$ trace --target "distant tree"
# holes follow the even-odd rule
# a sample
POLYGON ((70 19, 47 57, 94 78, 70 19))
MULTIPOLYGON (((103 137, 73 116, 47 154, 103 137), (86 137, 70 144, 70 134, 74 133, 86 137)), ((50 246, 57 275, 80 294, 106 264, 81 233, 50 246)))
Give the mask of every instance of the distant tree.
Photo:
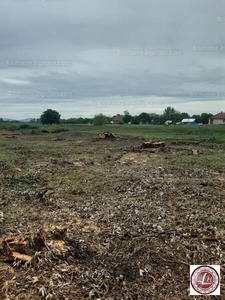
POLYGON ((99 114, 94 116, 93 123, 95 125, 104 125, 108 123, 108 117, 104 115, 101 113, 99 114))
POLYGON ((182 114, 178 111, 176 110, 172 107, 168 107, 164 110, 164 114, 163 114, 165 121, 167 120, 171 120, 173 123, 180 122, 183 118, 182 114))
POLYGON ((125 114, 123 118, 124 123, 128 123, 132 121, 132 116, 129 114, 125 114))
POLYGON ((210 113, 202 113, 201 116, 201 122, 199 123, 208 124, 208 122, 209 118, 213 115, 210 113))
POLYGON ((139 123, 144 123, 142 124, 149 123, 151 122, 151 118, 149 114, 144 112, 143 112, 138 116, 139 120, 139 123))
POLYGON ((170 119, 172 115, 173 115, 177 112, 174 108, 169 106, 170 107, 167 107, 164 111, 164 116, 168 118, 169 119, 170 119))
POLYGON ((167 120, 167 118, 163 115, 155 115, 152 119, 152 123, 155 124, 164 124, 167 120))
POLYGON ((57 111, 50 109, 48 109, 44 112, 43 112, 40 118, 41 123, 44 124, 48 124, 50 125, 56 123, 54 124, 59 124, 60 122, 60 115, 57 111))
POLYGON ((193 117, 197 123, 202 123, 201 118, 201 117, 202 116, 198 115, 194 114, 196 115, 192 115, 192 119, 193 117))
POLYGON ((140 122, 140 120, 138 116, 132 116, 131 121, 133 124, 139 124, 140 122))
POLYGON ((180 122, 182 121, 183 117, 181 113, 180 112, 176 112, 172 117, 172 119, 173 123, 180 122))
POLYGON ((80 118, 76 118, 62 119, 61 118, 60 123, 65 124, 87 124, 91 122, 93 120, 90 118, 86 118, 78 117, 80 118))
POLYGON ((3 118, 0 118, 0 121, 1 123, 4 122, 3 118))
POLYGON ((182 119, 189 118, 190 118, 190 115, 188 113, 184 112, 182 112, 181 115, 182 119))

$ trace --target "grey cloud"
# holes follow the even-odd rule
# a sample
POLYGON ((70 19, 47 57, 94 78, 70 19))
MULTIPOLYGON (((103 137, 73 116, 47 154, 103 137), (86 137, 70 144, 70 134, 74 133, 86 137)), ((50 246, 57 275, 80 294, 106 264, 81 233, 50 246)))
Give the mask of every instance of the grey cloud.
MULTIPOLYGON (((86 116, 90 116, 103 110, 107 114, 119 113, 126 106, 103 107, 98 105, 100 100, 120 102, 131 104, 139 99, 148 98, 150 102, 154 100, 165 105, 176 104, 181 110, 188 109, 187 104, 192 106, 189 110, 193 110, 193 101, 197 113, 201 112, 202 106, 206 109, 213 109, 213 113, 225 109, 221 97, 208 98, 204 97, 200 98, 189 96, 194 92, 212 92, 216 93, 224 91, 225 48, 221 51, 206 51, 193 50, 198 46, 223 46, 224 40, 225 18, 225 2, 217 0, 169 0, 94 0, 78 1, 34 0, 29 1, 23 0, 2 0, 0 15, 0 78, 6 78, 7 82, 0 80, 0 94, 1 116, 21 115, 29 117, 38 114, 48 106, 56 107, 64 117, 71 117, 76 115, 76 110, 86 116), (69 65, 48 66, 24 65, 11 66, 6 64, 8 60, 29 61, 68 61, 69 65), (181 51, 181 55, 171 56, 167 55, 119 55, 118 51, 143 51, 172 50, 181 51), (20 91, 46 93, 44 97, 33 96, 17 97, 9 95, 9 91, 20 91), (22 80, 29 81, 29 85, 15 84, 15 80, 22 80), (57 92, 67 92, 65 97, 57 96, 57 92), (66 105, 73 106, 72 110, 68 109, 66 105), (212 107, 212 102, 218 103, 212 107)), ((148 106, 149 110, 159 112, 163 107, 148 106)), ((137 112, 145 107, 132 108, 137 112)))

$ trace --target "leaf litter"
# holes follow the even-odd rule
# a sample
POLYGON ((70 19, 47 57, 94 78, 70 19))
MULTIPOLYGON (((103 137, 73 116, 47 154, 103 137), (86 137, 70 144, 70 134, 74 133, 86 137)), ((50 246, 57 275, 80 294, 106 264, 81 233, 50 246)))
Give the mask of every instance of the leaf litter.
MULTIPOLYGON (((180 148, 163 146, 162 151, 152 151, 140 146, 140 139, 117 139, 113 141, 106 139, 95 141, 89 136, 85 136, 86 153, 81 142, 82 136, 70 138, 70 146, 78 149, 82 153, 81 157, 74 157, 72 148, 70 155, 52 160, 46 155, 42 160, 36 155, 31 161, 13 168, 5 166, 1 171, 1 195, 0 208, 2 212, 0 250, 1 259, 0 268, 1 299, 104 299, 108 300, 117 299, 131 300, 140 299, 187 299, 189 295, 189 264, 220 264, 222 271, 222 280, 225 262, 224 253, 225 246, 224 175, 217 171, 193 165, 185 169, 176 169, 173 164, 177 160, 174 151, 184 156, 190 155, 189 151, 180 152, 180 148), (71 185, 78 182, 82 187, 83 193, 71 193, 71 185)), ((54 140, 55 145, 60 144, 63 149, 67 140, 54 140)), ((221 289, 225 288, 221 280, 221 289)))

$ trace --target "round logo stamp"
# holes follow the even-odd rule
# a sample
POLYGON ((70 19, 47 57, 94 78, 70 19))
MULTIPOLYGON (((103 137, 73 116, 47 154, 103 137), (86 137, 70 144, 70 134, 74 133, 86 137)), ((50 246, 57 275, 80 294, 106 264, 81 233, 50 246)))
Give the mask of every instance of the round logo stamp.
POLYGON ((207 295, 212 294, 218 287, 220 282, 220 278, 218 273, 217 272, 213 267, 209 266, 201 266, 197 268, 196 268, 191 275, 191 284, 193 288, 196 292, 200 294, 207 295))

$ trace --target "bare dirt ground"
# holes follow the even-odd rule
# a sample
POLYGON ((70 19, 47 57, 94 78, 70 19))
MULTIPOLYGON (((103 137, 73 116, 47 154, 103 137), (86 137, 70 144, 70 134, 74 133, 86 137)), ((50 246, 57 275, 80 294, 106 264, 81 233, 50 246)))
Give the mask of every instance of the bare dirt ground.
POLYGON ((201 157, 206 153, 214 157, 219 153, 220 149, 209 149, 205 146, 198 146, 198 154, 193 156, 193 146, 174 145, 168 141, 164 150, 157 153, 151 153, 146 149, 142 150, 138 149, 144 140, 139 138, 120 137, 112 140, 99 140, 96 135, 64 133, 55 135, 49 134, 22 134, 12 138, 1 137, 1 146, 10 157, 0 162, 1 195, 0 193, 1 226, 0 299, 93 299, 123 300, 150 299, 189 299, 189 264, 219 264, 221 268, 221 295, 224 295, 224 282, 225 216, 224 212, 225 196, 225 179, 223 169, 205 167, 201 157))

